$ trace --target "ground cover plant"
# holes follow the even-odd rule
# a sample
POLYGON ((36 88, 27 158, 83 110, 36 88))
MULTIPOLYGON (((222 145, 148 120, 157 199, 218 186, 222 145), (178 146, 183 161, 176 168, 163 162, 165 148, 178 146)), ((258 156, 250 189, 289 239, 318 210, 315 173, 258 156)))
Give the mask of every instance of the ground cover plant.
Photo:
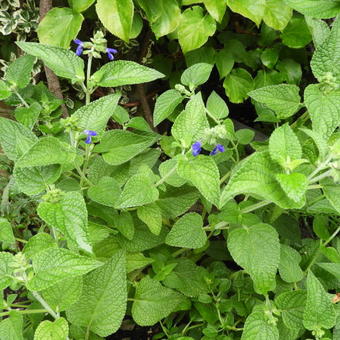
POLYGON ((54 3, 42 1, 0 1, 1 60, 0 101, 0 186, 1 190, 0 245, 0 339, 69 340, 92 339, 251 340, 340 339, 340 130, 340 2, 328 0, 202 0, 82 0, 54 3))

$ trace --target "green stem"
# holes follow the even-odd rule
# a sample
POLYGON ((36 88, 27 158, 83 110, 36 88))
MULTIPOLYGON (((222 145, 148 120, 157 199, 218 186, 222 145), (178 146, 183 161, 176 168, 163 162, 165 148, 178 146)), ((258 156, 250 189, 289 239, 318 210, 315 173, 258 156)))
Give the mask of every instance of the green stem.
POLYGON ((91 70, 92 65, 92 61, 93 57, 91 52, 88 56, 87 70, 86 79, 86 105, 88 105, 89 104, 91 100, 90 96, 91 96, 90 84, 91 70))
POLYGON ((291 124, 291 128, 294 128, 305 123, 309 118, 309 114, 307 110, 306 112, 303 113, 296 121, 291 124))
POLYGON ((318 182, 323 179, 330 176, 333 170, 331 169, 311 179, 309 183, 312 184, 318 182))
MULTIPOLYGON (((43 309, 35 309, 29 310, 31 309, 24 310, 20 310, 16 309, 15 312, 22 314, 29 314, 44 313, 48 312, 47 310, 43 309)), ((6 312, 4 312, 0 313, 0 317, 9 315, 10 313, 10 311, 6 312)))
POLYGON ((340 231, 340 225, 336 230, 330 237, 330 238, 323 243, 323 246, 325 246, 331 242, 337 235, 340 231))
POLYGON ((53 310, 49 305, 42 297, 38 292, 34 291, 33 290, 32 294, 39 302, 45 309, 54 319, 58 319, 59 317, 59 315, 55 312, 53 310))
POLYGON ((15 90, 14 91, 14 92, 21 102, 26 108, 29 108, 29 105, 28 104, 20 94, 15 90))
POLYGON ((313 180, 313 177, 319 173, 321 171, 328 167, 328 165, 332 158, 330 157, 328 157, 325 161, 320 164, 308 177, 309 180, 313 180))
POLYGON ((248 213, 263 207, 272 203, 273 202, 267 201, 263 201, 256 203, 245 208, 241 210, 241 213, 248 213))
POLYGON ((16 241, 23 243, 28 243, 28 241, 20 238, 15 238, 16 241))
POLYGON ((229 178, 231 174, 231 170, 229 171, 221 178, 220 183, 221 184, 227 179, 229 178))

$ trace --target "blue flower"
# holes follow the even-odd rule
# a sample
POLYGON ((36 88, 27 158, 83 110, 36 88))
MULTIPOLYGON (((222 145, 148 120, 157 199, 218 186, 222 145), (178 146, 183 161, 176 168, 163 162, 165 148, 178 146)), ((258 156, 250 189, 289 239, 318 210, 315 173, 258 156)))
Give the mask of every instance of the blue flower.
POLYGON ((223 145, 219 144, 218 143, 212 151, 211 151, 210 155, 215 155, 220 152, 221 153, 225 151, 225 149, 223 145))
POLYGON ((76 50, 76 55, 79 56, 82 54, 83 50, 83 44, 84 44, 81 40, 77 39, 74 39, 73 42, 78 45, 77 49, 76 50))
POLYGON ((106 52, 108 56, 109 60, 112 60, 110 61, 114 60, 114 55, 112 55, 118 53, 118 51, 116 49, 112 48, 106 48, 106 52))
POLYGON ((91 144, 92 140, 93 135, 94 136, 97 136, 98 135, 97 132, 90 130, 84 130, 83 132, 86 136, 87 134, 87 137, 85 141, 86 144, 91 144))
POLYGON ((192 155, 195 156, 199 155, 201 151, 201 149, 202 143, 198 141, 196 142, 192 145, 192 155))

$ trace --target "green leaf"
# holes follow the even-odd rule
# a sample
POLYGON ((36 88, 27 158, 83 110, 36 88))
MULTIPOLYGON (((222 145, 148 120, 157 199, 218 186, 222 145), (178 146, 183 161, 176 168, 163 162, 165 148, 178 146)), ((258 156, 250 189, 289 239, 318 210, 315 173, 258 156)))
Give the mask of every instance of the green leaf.
POLYGON ((141 253, 129 253, 125 256, 127 256, 126 261, 127 259, 127 273, 130 273, 135 270, 143 268, 154 262, 155 261, 151 258, 146 257, 141 253))
POLYGON ((169 159, 161 163, 159 167, 159 171, 161 176, 167 184, 168 184, 175 187, 180 187, 186 183, 187 181, 179 176, 177 172, 177 159, 172 158, 174 159, 169 159))
POLYGON ((163 284, 168 287, 179 291, 186 296, 191 297, 197 297, 201 294, 207 294, 209 289, 207 283, 206 279, 209 274, 206 269, 197 265, 192 261, 188 259, 179 259, 176 267, 172 270, 170 274, 166 276, 165 280, 163 280, 163 284))
POLYGON ((85 79, 84 70, 84 64, 83 60, 79 57, 72 51, 57 47, 31 42, 22 42, 15 42, 19 47, 27 53, 36 57, 42 60, 45 64, 48 67, 58 76, 69 79, 73 82, 80 82, 85 79))
POLYGON ((230 179, 227 185, 222 192, 221 197, 220 207, 223 207, 230 199, 239 194, 248 194, 262 197, 267 200, 275 203, 284 209, 288 208, 299 207, 301 208, 305 203, 302 201, 297 203, 288 198, 276 179, 276 174, 282 172, 281 167, 271 160, 268 151, 264 151, 262 152, 257 152, 241 161, 238 166, 234 170, 230 179))
POLYGON ((340 121, 340 91, 338 90, 330 92, 326 92, 322 90, 322 85, 318 84, 311 84, 306 87, 304 94, 304 100, 312 121, 313 130, 321 135, 326 139, 328 138, 339 125, 340 121))
POLYGON ((132 240, 128 240, 125 236, 119 235, 117 237, 120 246, 128 252, 141 252, 158 246, 164 243, 165 237, 168 230, 166 228, 162 228, 161 233, 157 235, 152 234, 147 226, 143 224, 136 224, 135 227, 134 234, 132 240))
POLYGON ((227 4, 225 0, 204 0, 204 4, 209 13, 217 22, 221 23, 222 20, 224 16, 226 10, 227 4))
POLYGON ((340 9, 340 1, 336 0, 335 1, 323 0, 285 0, 288 6, 298 11, 307 16, 310 16, 316 18, 321 18, 326 19, 335 17, 339 13, 340 9))
POLYGON ((309 29, 312 35, 313 39, 314 47, 319 48, 322 43, 323 43, 330 33, 330 29, 327 23, 324 21, 320 19, 314 18, 308 16, 304 16, 309 29))
POLYGON ((272 28, 276 30, 283 30, 287 25, 290 21, 292 16, 292 10, 285 2, 285 0, 265 0, 265 4, 263 16, 263 20, 265 24, 272 28))
POLYGON ((37 209, 38 215, 49 225, 58 229, 62 233, 63 233, 69 243, 69 246, 77 246, 86 251, 91 253, 91 247, 88 240, 87 231, 87 211, 84 199, 79 192, 72 191, 64 194, 64 195, 60 201, 55 203, 47 202, 41 202, 37 209))
POLYGON ((162 216, 165 218, 174 218, 186 212, 197 200, 199 196, 198 192, 193 188, 188 186, 184 186, 180 188, 168 188, 164 194, 160 193, 160 197, 157 203, 162 210, 162 216))
POLYGON ((307 277, 307 295, 306 304, 303 317, 303 324, 306 329, 311 330, 315 330, 323 328, 330 329, 335 325, 336 315, 333 304, 330 297, 327 293, 322 285, 318 279, 314 275, 310 270, 307 277))
POLYGON ((9 87, 7 85, 3 80, 0 80, 0 100, 8 99, 7 98, 11 96, 11 91, 9 87))
POLYGON ((195 213, 188 213, 176 221, 166 238, 166 244, 176 247, 195 249, 203 247, 207 241, 207 237, 205 232, 203 228, 203 222, 202 218, 199 214, 195 213))
POLYGON ((11 160, 15 161, 19 155, 18 151, 20 143, 26 143, 28 147, 34 144, 38 139, 32 131, 23 125, 12 120, 0 117, 0 142, 1 146, 7 157, 11 160))
POLYGON ((291 160, 301 159, 302 155, 302 149, 299 141, 295 134, 290 126, 286 123, 280 127, 275 129, 271 135, 269 141, 269 150, 271 158, 275 161, 282 165, 284 165, 291 160))
POLYGON ((231 255, 237 264, 244 268, 246 272, 248 272, 252 279, 254 284, 254 288, 257 293, 266 295, 268 291, 273 291, 276 285, 275 278, 280 259, 280 245, 277 232, 271 225, 260 223, 250 227, 238 228, 233 230, 229 233, 227 245, 231 255))
POLYGON ((229 110, 227 105, 223 99, 214 91, 212 91, 207 101, 207 109, 211 115, 212 114, 216 119, 221 119, 227 117, 229 113, 229 110))
POLYGON ((103 176, 96 185, 92 186, 88 189, 88 197, 92 200, 98 203, 106 206, 113 207, 121 193, 120 187, 116 180, 113 177, 103 176))
POLYGON ((92 130, 98 133, 105 129, 108 121, 112 115, 116 107, 121 96, 119 92, 111 95, 105 96, 87 105, 83 106, 76 111, 72 116, 77 120, 77 127, 82 130, 92 130))
POLYGON ((304 196, 308 187, 309 182, 307 178, 304 174, 298 173, 292 173, 288 174, 278 174, 277 173, 276 178, 280 184, 281 187, 290 199, 291 199, 297 203, 302 202, 300 201, 304 199, 304 196))
POLYGON ((73 277, 81 276, 89 272, 102 265, 102 263, 87 257, 79 255, 66 249, 56 248, 49 248, 40 252, 33 260, 33 267, 35 275, 29 281, 27 285, 28 289, 35 291, 44 290, 56 284, 65 279, 73 277))
POLYGON ((114 226, 119 230, 121 234, 129 240, 133 240, 135 230, 134 223, 132 216, 128 211, 122 211, 121 213, 117 215, 114 221, 114 226))
POLYGON ((340 212, 340 185, 336 185, 332 184, 334 185, 324 185, 322 189, 327 199, 339 214, 340 212))
POLYGON ((228 7, 234 12, 238 13, 256 23, 257 26, 259 26, 262 20, 264 11, 264 8, 266 0, 256 0, 258 1, 250 0, 227 0, 228 7))
POLYGON ((27 195, 35 195, 40 193, 46 190, 49 185, 55 183, 61 175, 61 167, 58 165, 48 165, 50 166, 38 167, 33 167, 23 168, 15 167, 13 172, 13 176, 16 184, 19 190, 27 195))
MULTIPOLYGON (((331 32, 322 44, 318 47, 314 53, 312 58, 311 63, 312 72, 319 82, 321 82, 331 75, 336 79, 338 84, 340 81, 340 17, 334 21, 331 32)), ((340 1, 336 1, 339 9, 340 9, 340 1)), ((335 2, 328 2, 334 4, 335 2)))
POLYGON ((306 291, 302 290, 298 290, 292 291, 285 292, 279 295, 275 298, 275 302, 276 306, 280 309, 283 321, 286 327, 290 329, 299 329, 303 328, 303 314, 305 306, 306 300, 306 291))
POLYGON ((97 85, 104 87, 114 87, 126 85, 131 85, 148 82, 164 77, 163 74, 155 70, 139 64, 135 62, 124 60, 119 60, 107 63, 91 76, 91 80, 97 85))
POLYGON ((67 321, 63 318, 61 317, 52 322, 47 320, 41 322, 38 326, 34 334, 34 340, 58 340, 65 339, 68 337, 68 333, 69 329, 67 321))
POLYGON ((152 30, 155 34, 157 39, 172 32, 176 29, 178 25, 180 20, 181 13, 180 9, 176 0, 160 0, 156 2, 149 0, 138 0, 139 4, 145 12, 149 23, 152 30))
POLYGON ((105 133, 99 145, 95 146, 94 151, 95 152, 103 153, 103 158, 108 164, 113 165, 119 165, 124 163, 130 160, 137 155, 143 152, 147 148, 156 142, 158 138, 158 136, 152 133, 142 135, 138 135, 129 131, 116 129, 115 130, 111 130, 105 133))
POLYGON ((199 156, 192 158, 188 160, 182 160, 178 162, 177 171, 179 176, 191 182, 199 191, 203 196, 206 200, 217 206, 220 198, 220 177, 219 170, 214 160, 207 156, 199 155, 199 156))
POLYGON ((101 267, 86 275, 84 279, 82 294, 78 302, 73 305, 66 313, 68 318, 72 324, 84 327, 101 336, 105 337, 115 332, 119 329, 126 311, 127 295, 126 268, 126 263, 124 251, 118 250, 114 254, 110 260, 101 267))
POLYGON ((55 164, 64 164, 73 162, 75 158, 76 154, 74 150, 67 144, 62 142, 56 137, 49 136, 47 137, 42 137, 34 144, 20 157, 16 163, 16 167, 28 167, 43 166, 55 164))
POLYGON ((317 263, 317 265, 337 278, 339 278, 340 276, 340 263, 317 263))
POLYGON ((161 210, 157 204, 153 203, 144 206, 138 207, 137 212, 138 218, 145 223, 153 234, 158 235, 160 234, 162 226, 162 217, 161 210))
POLYGON ((11 253, 7 252, 0 252, 0 290, 2 290, 8 287, 12 282, 11 274, 12 275, 14 261, 14 257, 11 253))
POLYGON ((213 18, 209 15, 204 13, 202 7, 198 6, 193 6, 188 8, 182 13, 182 17, 179 26, 177 30, 179 43, 180 43, 183 53, 186 53, 190 51, 198 48, 205 44, 210 36, 214 35, 216 28, 216 24, 213 18))
POLYGON ((69 3, 73 10, 79 13, 84 11, 90 7, 95 1, 96 0, 68 0, 69 3))
POLYGON ((296 49, 304 47, 311 42, 312 38, 308 27, 304 18, 302 17, 295 17, 291 19, 291 20, 283 31, 281 35, 282 43, 291 48, 296 48, 296 49))
POLYGON ((28 55, 26 55, 18 58, 10 64, 6 71, 4 79, 14 86, 18 88, 24 88, 30 83, 31 79, 31 73, 33 69, 33 66, 35 62, 35 57, 28 55))
POLYGON ((235 132, 235 136, 237 139, 238 143, 245 145, 249 144, 253 139, 255 135, 255 131, 250 129, 240 129, 235 132))
POLYGON ((240 68, 236 68, 231 71, 226 77, 224 81, 223 86, 225 89, 227 95, 232 103, 241 103, 248 98, 248 93, 254 89, 254 82, 252 77, 249 72, 244 69, 240 68))
POLYGON ((328 240, 329 236, 330 238, 330 233, 328 229, 328 227, 329 221, 328 216, 322 215, 318 215, 314 217, 313 222, 313 231, 320 239, 324 240, 328 240))
POLYGON ((81 14, 74 11, 70 8, 59 8, 58 7, 50 9, 39 25, 37 31, 38 36, 40 43, 48 45, 60 47, 65 48, 69 48, 72 39, 76 38, 81 28, 82 23, 84 18, 81 14))
POLYGON ((76 302, 77 302, 82 292, 83 284, 83 279, 81 276, 67 278, 52 286, 42 292, 43 297, 53 310, 63 311, 67 309, 76 302))
POLYGON ((146 276, 138 283, 132 307, 132 317, 137 324, 141 326, 152 326, 167 316, 174 311, 176 311, 180 304, 186 300, 183 295, 163 286, 158 282, 146 276))
POLYGON ((282 279, 286 282, 290 283, 297 282, 303 279, 304 275, 299 265, 302 259, 299 253, 294 249, 284 244, 282 244, 280 248, 280 255, 279 272, 282 279))
POLYGON ((49 234, 42 232, 31 237, 25 245, 23 252, 28 259, 32 259, 36 256, 42 251, 48 248, 52 247, 57 248, 57 244, 50 234, 49 234))
POLYGON ((132 29, 132 25, 134 12, 134 5, 132 0, 98 0, 96 6, 97 15, 104 26, 109 32, 126 42, 129 42, 130 34, 132 29))
POLYGON ((41 105, 37 102, 33 102, 29 107, 17 107, 14 112, 16 120, 25 126, 31 129, 32 129, 35 124, 37 121, 42 110, 42 109, 41 105))
POLYGON ((259 88, 249 93, 249 96, 253 99, 259 102, 264 104, 275 112, 278 118, 285 119, 291 116, 299 110, 300 104, 299 87, 295 85, 289 84, 281 84, 279 85, 271 85, 259 88))
POLYGON ((200 92, 195 95, 191 97, 189 101, 186 105, 185 110, 180 113, 177 117, 173 125, 171 130, 173 137, 179 141, 183 141, 185 146, 190 146, 193 141, 200 140, 204 135, 204 130, 209 127, 209 124, 205 112, 205 107, 203 102, 201 93, 200 92))
POLYGON ((279 332, 276 326, 270 323, 264 312, 260 311, 253 311, 247 318, 244 325, 244 329, 242 335, 241 340, 279 340, 279 332))
POLYGON ((192 90, 203 84, 209 79, 213 66, 213 65, 206 63, 198 63, 191 66, 182 73, 181 80, 182 84, 186 85, 187 86, 192 90))
POLYGON ((183 100, 184 99, 180 93, 176 90, 171 89, 164 92, 156 99, 155 107, 153 115, 154 121, 154 126, 156 126, 171 115, 175 109, 183 100))
POLYGON ((19 313, 12 311, 10 313, 8 318, 1 321, 0 324, 0 338, 5 340, 22 340, 24 339, 23 334, 23 317, 19 313))
POLYGON ((153 182, 151 181, 150 177, 143 174, 138 174, 133 176, 127 181, 121 194, 116 203, 115 209, 123 209, 145 205, 153 202, 157 200, 159 196, 159 193, 153 182))
POLYGON ((15 242, 15 238, 13 232, 11 224, 9 223, 7 219, 0 217, 0 242, 13 243, 15 242))
POLYGON ((231 71, 233 68, 234 64, 234 60, 233 56, 230 51, 226 49, 222 49, 217 53, 215 58, 216 60, 216 66, 218 70, 220 78, 221 79, 225 78, 231 71))

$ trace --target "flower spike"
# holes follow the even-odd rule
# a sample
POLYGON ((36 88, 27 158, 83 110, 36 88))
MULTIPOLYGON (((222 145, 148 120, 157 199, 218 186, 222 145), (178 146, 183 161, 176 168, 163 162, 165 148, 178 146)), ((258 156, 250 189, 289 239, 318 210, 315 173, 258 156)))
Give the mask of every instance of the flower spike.
POLYGON ((97 136, 98 135, 97 132, 90 130, 84 130, 83 132, 86 136, 87 134, 87 137, 85 141, 86 144, 91 144, 92 142, 92 138, 93 136, 97 136))

